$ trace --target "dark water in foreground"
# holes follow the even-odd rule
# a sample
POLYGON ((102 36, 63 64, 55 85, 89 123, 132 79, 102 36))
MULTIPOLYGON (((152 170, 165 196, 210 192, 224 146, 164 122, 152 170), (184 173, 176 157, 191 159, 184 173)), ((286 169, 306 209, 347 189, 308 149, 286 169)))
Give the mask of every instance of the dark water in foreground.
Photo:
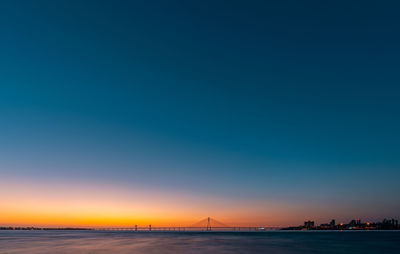
POLYGON ((281 254, 296 253, 400 253, 400 232, 386 231, 352 232, 288 232, 280 231, 243 233, 235 232, 200 232, 196 233, 184 232, 163 233, 159 232, 118 232, 96 231, 0 231, 0 254, 27 253, 41 254, 46 253, 103 254, 132 253, 145 254, 158 253, 211 253, 215 254, 230 253, 277 253, 281 254))

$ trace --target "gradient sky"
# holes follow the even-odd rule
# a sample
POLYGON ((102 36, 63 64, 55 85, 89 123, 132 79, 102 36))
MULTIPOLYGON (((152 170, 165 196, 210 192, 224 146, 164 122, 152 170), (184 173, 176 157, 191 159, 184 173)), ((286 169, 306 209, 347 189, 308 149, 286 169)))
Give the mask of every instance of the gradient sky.
POLYGON ((167 1, 0 1, 0 225, 27 225, 124 226, 136 224, 173 225, 189 225, 208 216, 232 225, 297 225, 308 219, 326 223, 332 218, 345 222, 351 219, 374 220, 399 216, 400 206, 400 75, 400 18, 398 1, 204 1, 167 1))

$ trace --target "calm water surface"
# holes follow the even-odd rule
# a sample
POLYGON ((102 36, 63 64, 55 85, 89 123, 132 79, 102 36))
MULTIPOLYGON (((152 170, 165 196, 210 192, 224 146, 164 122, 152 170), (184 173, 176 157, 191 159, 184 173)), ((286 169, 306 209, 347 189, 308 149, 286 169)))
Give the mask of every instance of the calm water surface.
POLYGON ((215 254, 230 253, 278 253, 282 254, 295 253, 400 253, 400 232, 387 231, 353 232, 281 232, 283 231, 245 233, 233 232, 201 232, 197 233, 181 232, 166 233, 158 232, 121 232, 99 231, 0 231, 0 254, 27 253, 39 254, 46 253, 103 254, 132 253, 145 254, 158 253, 211 253, 215 254))

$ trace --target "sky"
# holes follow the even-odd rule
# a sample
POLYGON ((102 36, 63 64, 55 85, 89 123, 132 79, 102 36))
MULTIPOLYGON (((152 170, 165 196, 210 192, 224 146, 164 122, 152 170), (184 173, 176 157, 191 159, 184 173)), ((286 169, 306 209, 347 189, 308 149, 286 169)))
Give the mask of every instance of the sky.
POLYGON ((75 226, 190 225, 209 216, 229 225, 281 226, 302 224, 304 220, 347 222, 355 218, 372 221, 399 216, 400 206, 400 117, 400 31, 399 3, 392 1, 76 1, 6 1, 0 4, 0 225, 75 226))

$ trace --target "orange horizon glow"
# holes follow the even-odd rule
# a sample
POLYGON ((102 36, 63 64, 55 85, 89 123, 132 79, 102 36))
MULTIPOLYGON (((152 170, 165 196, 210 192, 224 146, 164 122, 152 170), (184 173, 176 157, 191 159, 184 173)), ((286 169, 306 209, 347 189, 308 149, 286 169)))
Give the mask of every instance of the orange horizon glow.
POLYGON ((237 226, 276 226, 286 224, 282 220, 286 205, 267 203, 259 204, 253 201, 237 200, 229 200, 222 198, 178 193, 172 191, 168 192, 130 188, 123 189, 110 186, 104 186, 57 183, 23 182, 7 181, 0 188, 0 192, 7 195, 0 196, 1 226, 79 227, 119 227, 146 226, 150 224, 156 226, 189 226, 209 216, 221 221, 228 225, 237 226), (267 206, 276 208, 268 210, 267 206))
POLYGON ((324 208, 312 207, 312 213, 309 208, 295 203, 283 203, 276 200, 249 200, 236 198, 232 199, 216 196, 207 196, 190 193, 182 193, 178 191, 168 191, 153 189, 116 187, 112 185, 104 185, 58 182, 44 183, 31 181, 27 182, 14 181, 10 180, 0 186, 0 226, 68 227, 89 227, 93 228, 110 227, 132 227, 136 225, 144 227, 150 224, 155 227, 187 227, 209 216, 230 226, 282 226, 301 225, 305 219, 311 218, 318 220, 318 214, 329 214, 329 208, 324 208))

